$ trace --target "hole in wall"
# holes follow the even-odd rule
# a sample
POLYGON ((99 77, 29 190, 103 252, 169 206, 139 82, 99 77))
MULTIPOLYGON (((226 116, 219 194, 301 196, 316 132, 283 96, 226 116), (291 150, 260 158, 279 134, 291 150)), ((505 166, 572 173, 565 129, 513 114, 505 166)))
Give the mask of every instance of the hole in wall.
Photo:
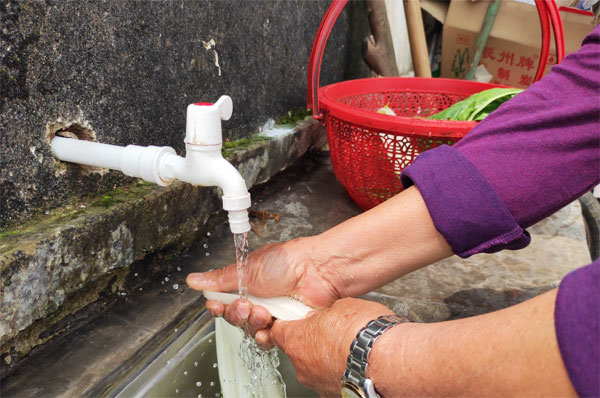
MULTIPOLYGON (((55 122, 47 124, 48 144, 55 136, 88 141, 97 142, 95 131, 85 123, 75 122, 65 122, 60 119, 55 122)), ((108 172, 108 169, 77 164, 70 164, 54 158, 55 162, 55 175, 58 176, 63 174, 67 171, 69 167, 77 167, 83 175, 96 174, 102 175, 108 172)))
POLYGON ((55 131, 54 136, 59 136, 63 137, 96 142, 95 134, 92 130, 81 125, 82 124, 74 123, 67 126, 59 129, 55 131))

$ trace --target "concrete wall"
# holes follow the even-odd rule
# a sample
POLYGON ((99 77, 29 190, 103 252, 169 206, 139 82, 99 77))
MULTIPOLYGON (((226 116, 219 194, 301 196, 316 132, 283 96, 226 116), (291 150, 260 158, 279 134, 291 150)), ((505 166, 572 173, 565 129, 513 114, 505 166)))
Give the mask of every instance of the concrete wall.
MULTIPOLYGON (((86 174, 78 167, 56 164, 49 150, 48 135, 69 126, 102 142, 120 145, 171 145, 181 154, 187 104, 197 101, 214 101, 222 94, 230 94, 234 101, 234 115, 224 126, 224 134, 231 139, 251 135, 269 118, 305 105, 306 66, 313 38, 330 0, 205 0, 149 1, 119 0, 97 1, 9 0, 0 3, 0 230, 9 231, 48 209, 61 206, 77 197, 96 194, 126 181, 119 173, 86 174)), ((353 2, 343 13, 330 39, 321 80, 325 84, 360 74, 360 40, 366 25, 363 2, 353 2)))
MULTIPOLYGON (((220 194, 215 189, 175 183, 164 189, 125 178, 117 172, 94 172, 53 160, 48 137, 62 128, 107 144, 170 145, 182 155, 186 105, 198 101, 216 101, 221 94, 229 94, 234 100, 233 118, 224 124, 224 136, 232 140, 256 134, 267 120, 305 106, 306 68, 312 41, 330 0, 248 0, 106 1, 0 0, 0 209, 0 361, 0 378, 13 371, 37 349, 42 350, 47 342, 87 322, 128 291, 139 288, 170 267, 166 261, 205 235, 210 225, 222 222, 220 194)), ((260 140, 247 140, 247 144, 228 151, 227 158, 240 170, 249 187, 264 182, 311 149, 324 145, 324 129, 307 119, 260 140)), ((352 2, 342 14, 330 38, 321 76, 322 85, 367 74, 359 49, 369 27, 363 1, 352 2)))

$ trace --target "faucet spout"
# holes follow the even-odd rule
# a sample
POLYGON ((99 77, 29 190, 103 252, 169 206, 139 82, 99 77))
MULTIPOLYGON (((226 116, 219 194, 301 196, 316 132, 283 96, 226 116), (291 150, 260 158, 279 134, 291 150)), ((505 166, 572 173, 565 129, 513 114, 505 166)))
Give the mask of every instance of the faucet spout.
POLYGON ((240 174, 237 169, 222 157, 215 162, 215 166, 218 171, 218 180, 216 185, 222 189, 224 198, 227 198, 228 204, 226 210, 238 210, 250 208, 250 196, 244 179, 240 174), (247 196, 248 200, 238 204, 231 202, 235 198, 246 198, 247 196))
POLYGON ((218 177, 218 181, 215 185, 221 188, 223 192, 222 200, 224 210, 228 211, 228 216, 230 227, 233 233, 244 233, 250 231, 250 226, 248 214, 248 209, 251 205, 251 198, 246 186, 245 181, 236 168, 222 157, 213 164, 213 170, 217 170, 218 177))
POLYGON ((175 179, 195 185, 206 186, 218 186, 223 192, 223 209, 229 212, 230 227, 233 233, 241 233, 248 232, 250 228, 247 209, 251 206, 251 198, 243 178, 235 167, 222 157, 221 150, 221 145, 200 145, 186 144, 186 158, 175 155, 169 155, 164 157, 160 165, 160 175, 162 179, 169 180, 175 179))

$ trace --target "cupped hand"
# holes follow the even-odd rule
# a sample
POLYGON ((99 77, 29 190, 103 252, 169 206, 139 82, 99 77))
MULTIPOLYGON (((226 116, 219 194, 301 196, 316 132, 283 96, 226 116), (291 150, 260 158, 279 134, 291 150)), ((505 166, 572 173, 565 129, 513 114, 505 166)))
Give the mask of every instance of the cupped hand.
MULTIPOLYGON (((315 257, 313 236, 264 246, 251 253, 248 258, 247 273, 248 294, 263 297, 292 296, 317 309, 327 307, 341 297, 335 284, 339 284, 339 276, 331 268, 321 265, 315 257)), ((269 345, 268 329, 272 323, 271 315, 264 307, 254 306, 246 301, 237 300, 228 306, 216 301, 207 301, 206 307, 216 316, 222 315, 234 325, 247 327, 249 333, 255 336, 259 344, 269 345)), ((223 268, 202 273, 190 273, 187 278, 187 284, 192 288, 198 290, 229 292, 238 290, 238 280, 235 263, 223 268)))
POLYGON ((296 376, 301 383, 318 392, 323 396, 340 395, 341 381, 352 342, 361 328, 365 327, 368 322, 382 315, 393 314, 391 310, 382 304, 354 298, 346 298, 337 301, 329 308, 319 311, 311 312, 307 318, 296 321, 275 321, 270 330, 270 339, 289 356, 296 371, 296 376))

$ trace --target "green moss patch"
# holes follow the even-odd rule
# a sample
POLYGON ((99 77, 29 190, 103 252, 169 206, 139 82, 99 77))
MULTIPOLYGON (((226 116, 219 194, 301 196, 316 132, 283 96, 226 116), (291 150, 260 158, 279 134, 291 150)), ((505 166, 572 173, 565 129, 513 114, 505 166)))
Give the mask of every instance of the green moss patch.
POLYGON ((68 222, 72 222, 82 217, 99 213, 112 206, 130 201, 143 196, 154 190, 160 188, 157 185, 140 180, 125 185, 116 187, 111 190, 103 192, 98 195, 80 198, 74 196, 69 204, 42 213, 17 229, 12 229, 0 230, 0 253, 6 252, 14 245, 9 243, 13 243, 19 241, 27 235, 41 233, 55 227, 68 222))
POLYGON ((312 115, 312 112, 309 108, 302 107, 295 110, 291 110, 276 119, 276 124, 281 125, 291 125, 295 124, 299 121, 304 120, 308 116, 312 115))
POLYGON ((227 141, 223 142, 222 151, 223 156, 227 157, 236 151, 240 150, 245 149, 254 144, 270 140, 270 137, 259 135, 254 135, 247 138, 242 138, 237 140, 227 141))
POLYGON ((21 231, 17 230, 10 230, 8 231, 0 232, 0 239, 18 234, 21 231))

